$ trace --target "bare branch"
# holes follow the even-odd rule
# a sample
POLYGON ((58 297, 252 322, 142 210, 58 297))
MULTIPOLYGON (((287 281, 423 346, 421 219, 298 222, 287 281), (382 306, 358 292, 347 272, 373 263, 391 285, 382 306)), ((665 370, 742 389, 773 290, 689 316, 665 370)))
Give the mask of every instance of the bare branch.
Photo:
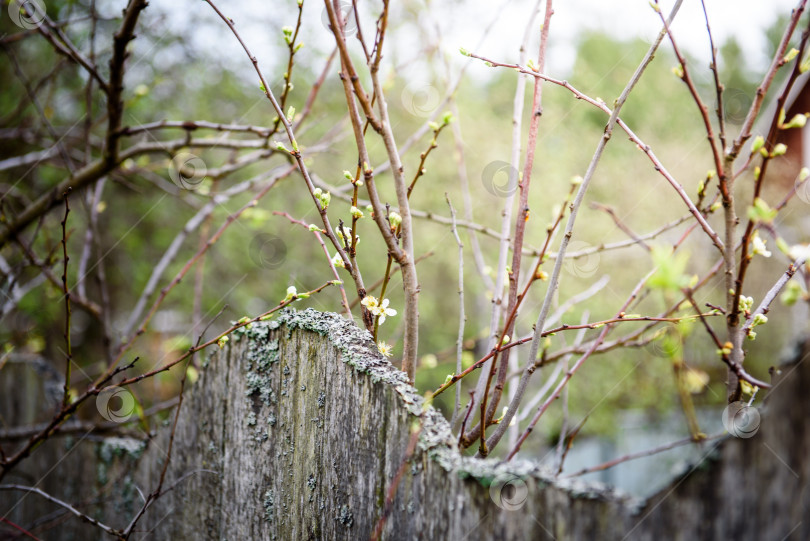
POLYGON ((36 494, 53 503, 65 509, 82 520, 91 524, 99 528, 108 534, 116 537, 120 537, 120 533, 116 530, 99 521, 92 517, 81 512, 69 504, 45 492, 38 488, 14 484, 4 484, 0 486, 0 490, 10 490, 23 491, 36 494))
MULTIPOLYGON (((597 165, 618 121, 620 111, 630 93, 651 61, 664 36, 663 29, 648 51, 616 102, 606 127, 574 200, 559 252, 563 256, 572 235, 577 214, 597 165)), ((502 421, 487 441, 487 447, 492 448, 500 440, 509 424, 525 391, 529 379, 534 371, 534 365, 539 348, 541 335, 554 293, 558 287, 563 258, 561 257, 556 260, 542 308, 535 325, 535 331, 530 348, 528 361, 518 384, 518 389, 502 421)), ((559 390, 590 354, 586 353, 577 362, 560 385, 559 390)), ((677 0, 668 19, 670 23, 681 7, 682 0, 677 0)), ((606 325, 600 337, 604 337, 610 327, 606 325)), ((510 459, 519 448, 520 442, 510 455, 510 459)), ((546 404, 538 413, 536 420, 545 410, 546 404)), ((551 396, 556 398, 558 391, 551 396)))

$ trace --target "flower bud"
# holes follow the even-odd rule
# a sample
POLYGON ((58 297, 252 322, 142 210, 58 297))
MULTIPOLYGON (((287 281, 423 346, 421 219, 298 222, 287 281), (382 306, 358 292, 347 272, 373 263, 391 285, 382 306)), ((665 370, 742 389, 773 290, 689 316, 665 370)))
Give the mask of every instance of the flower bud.
POLYGON ((783 125, 782 129, 798 128, 802 128, 806 125, 807 117, 803 114, 796 114, 788 123, 783 125))
POLYGON ((753 153, 757 152, 763 147, 764 143, 764 138, 762 135, 758 135, 754 140, 752 143, 751 152, 753 153))
POLYGON ((768 322, 768 317, 763 314, 756 314, 753 319, 752 323, 752 327, 753 327, 764 324, 768 322))

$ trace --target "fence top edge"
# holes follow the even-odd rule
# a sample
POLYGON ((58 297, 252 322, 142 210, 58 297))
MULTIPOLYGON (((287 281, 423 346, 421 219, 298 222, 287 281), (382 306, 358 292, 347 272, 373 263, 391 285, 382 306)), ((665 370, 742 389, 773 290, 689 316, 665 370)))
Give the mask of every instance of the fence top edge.
POLYGON ((555 477, 549 469, 531 460, 521 459, 506 462, 493 458, 481 459, 462 455, 458 448, 449 423, 441 413, 430 405, 425 406, 425 399, 409 382, 406 374, 395 367, 379 352, 370 333, 335 313, 321 312, 309 307, 302 311, 287 308, 271 320, 254 323, 249 329, 245 327, 237 331, 236 342, 244 338, 255 339, 266 334, 263 328, 274 332, 285 326, 289 333, 298 330, 315 333, 323 337, 340 352, 341 359, 358 373, 370 378, 372 384, 389 386, 400 401, 401 406, 414 418, 418 418, 422 426, 417 447, 448 473, 471 479, 486 487, 516 479, 530 481, 537 486, 555 488, 577 499, 596 499, 633 507, 641 506, 643 502, 609 485, 575 478, 561 479, 555 477))

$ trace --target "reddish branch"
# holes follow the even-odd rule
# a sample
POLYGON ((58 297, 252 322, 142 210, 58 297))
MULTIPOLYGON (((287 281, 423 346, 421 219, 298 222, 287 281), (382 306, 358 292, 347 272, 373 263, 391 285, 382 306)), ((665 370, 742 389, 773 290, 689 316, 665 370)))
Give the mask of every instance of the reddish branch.
MULTIPOLYGON (((352 319, 352 315, 345 292, 345 291, 337 271, 331 259, 331 257, 327 248, 321 237, 321 230, 314 230, 313 233, 323 250, 329 266, 336 281, 340 282, 339 287, 341 293, 342 301, 346 314, 349 319, 352 319)), ((273 214, 285 217, 289 221, 310 230, 309 224, 301 220, 294 219, 289 213, 281 211, 274 211, 273 214)))
MULTIPOLYGON (((522 178, 519 184, 520 194, 513 243, 513 256, 509 281, 507 312, 511 317, 504 327, 503 337, 514 332, 514 315, 518 308, 517 294, 526 224, 529 219, 528 199, 535 155, 540 118, 542 114, 542 79, 535 78, 532 109, 532 116, 530 121, 526 155, 522 178)), ((491 382, 498 366, 497 352, 490 369, 480 402, 480 411, 479 422, 481 443, 478 452, 485 457, 488 453, 485 436, 487 425, 491 420, 499 403, 508 367, 508 353, 501 358, 496 387, 493 391, 492 401, 488 411, 487 404, 491 382)), ((538 63, 540 72, 544 69, 550 22, 554 12, 552 0, 546 0, 546 8, 544 22, 541 28, 541 36, 538 55, 538 63)))
MULTIPOLYGON (((617 117, 615 123, 627 134, 629 138, 641 151, 645 153, 657 172, 659 172, 676 191, 695 219, 710 238, 717 249, 723 254, 723 243, 719 237, 693 202, 682 186, 665 167, 649 145, 639 138, 621 118, 617 117)), ((485 57, 470 53, 471 57, 485 61, 494 66, 509 68, 534 77, 539 78, 567 89, 578 99, 582 100, 598 108, 608 115, 612 116, 615 109, 611 109, 601 100, 592 98, 579 91, 567 81, 554 78, 519 65, 495 62, 485 57)))
MULTIPOLYGON (((357 147, 360 157, 358 167, 362 167, 365 182, 373 210, 373 216, 391 254, 401 268, 405 298, 402 370, 412 379, 415 373, 418 349, 418 305, 419 285, 414 260, 414 236, 406 183, 404 177, 404 170, 393 134, 378 73, 387 23, 388 3, 383 1, 383 12, 380 18, 375 43, 376 54, 368 67, 374 89, 373 97, 369 98, 363 89, 347 47, 343 27, 342 15, 336 3, 325 0, 326 9, 330 20, 331 29, 340 52, 342 69, 341 78, 357 147), (358 101, 368 123, 381 137, 390 163, 401 221, 401 248, 387 221, 387 215, 378 197, 364 138, 364 131, 357 107, 358 101), (378 108, 379 118, 375 117, 372 107, 375 100, 378 108)), ((368 327, 368 319, 364 317, 368 327)))
POLYGON ((240 44, 253 65, 261 83, 263 91, 278 116, 290 142, 293 148, 289 153, 295 160, 312 199, 320 215, 324 227, 323 231, 339 254, 344 263, 344 267, 349 271, 355 283, 358 297, 365 298, 365 287, 358 267, 353 263, 334 233, 325 207, 320 202, 314 192, 315 188, 309 171, 305 163, 297 142, 290 119, 287 119, 285 113, 276 99, 267 81, 259 67, 257 58, 252 54, 236 28, 233 20, 223 14, 211 0, 205 0, 223 21, 227 24, 234 36, 240 44))
POLYGON ((671 449, 692 443, 708 442, 723 437, 725 432, 697 439, 691 436, 647 450, 628 454, 603 463, 592 467, 584 468, 576 472, 561 476, 565 479, 608 469, 625 462, 636 459, 654 455, 671 449))
MULTIPOLYGON (((744 353, 742 349, 743 332, 739 327, 739 306, 747 268, 751 258, 748 250, 754 228, 754 220, 749 218, 741 243, 742 249, 740 259, 739 268, 735 269, 735 254, 729 250, 726 254, 726 268, 727 328, 728 338, 732 346, 730 363, 734 366, 742 366, 744 361, 744 353), (736 279, 733 277, 736 269, 736 279)), ((751 135, 750 131, 759 112, 760 107, 778 69, 786 63, 785 55, 788 45, 806 5, 806 0, 802 0, 793 13, 768 71, 759 87, 740 134, 726 155, 726 170, 731 171, 732 165, 744 143, 751 135)), ((763 161, 758 178, 756 178, 752 203, 760 194, 770 157, 770 153, 774 146, 781 116, 789 91, 800 73, 800 64, 810 33, 810 22, 803 33, 794 67, 782 94, 778 99, 776 109, 764 147, 768 154, 763 161)), ((735 213, 733 195, 731 195, 728 204, 724 203, 726 214, 726 244, 736 232, 737 218, 735 213)), ((739 399, 742 393, 737 374, 730 370, 728 380, 728 401, 732 402, 739 399)))

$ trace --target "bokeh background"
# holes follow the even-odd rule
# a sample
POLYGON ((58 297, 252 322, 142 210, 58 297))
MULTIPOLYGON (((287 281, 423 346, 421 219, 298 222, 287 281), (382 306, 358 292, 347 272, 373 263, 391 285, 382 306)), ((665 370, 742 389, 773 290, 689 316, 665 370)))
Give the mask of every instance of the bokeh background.
MULTIPOLYGON (((395 134, 400 145, 428 121, 452 110, 461 139, 445 128, 411 199, 414 209, 447 217, 446 192, 463 220, 468 212, 476 223, 498 231, 504 194, 515 187, 508 184, 512 110, 517 74, 460 55, 459 47, 499 61, 515 62, 532 2, 405 2, 393 3, 383 65, 383 79, 395 134), (465 174, 470 196, 466 207, 461 171, 465 174)), ((316 222, 317 213, 300 177, 292 174, 240 218, 209 251, 201 265, 169 297, 133 351, 153 366, 182 354, 224 305, 224 313, 207 331, 210 337, 241 317, 258 315, 284 298, 289 285, 305 292, 332 278, 320 246, 309 232, 272 213, 282 209, 301 221, 316 222)), ((165 119, 269 126, 275 117, 248 60, 228 30, 204 2, 152 2, 141 18, 125 81, 125 126, 136 126, 165 119)), ((645 347, 596 355, 569 384, 570 424, 588 417, 571 454, 570 469, 622 452, 688 436, 666 347, 678 347, 698 379, 693 398, 707 427, 718 428, 724 398, 725 370, 704 330, 686 325, 645 347), (676 345, 662 346, 661 341, 674 334, 676 345)), ((203 174, 235 159, 231 149, 200 150, 201 182, 189 190, 171 183, 169 158, 153 155, 128 162, 108 179, 98 210, 103 244, 93 261, 104 259, 115 329, 122 329, 153 268, 185 223, 216 193, 286 162, 275 156, 218 180, 203 174)), ((646 1, 600 2, 560 2, 551 23, 546 73, 610 104, 618 96, 660 28, 657 17, 646 1)), ((43 39, 36 37, 5 45, 0 66, 0 160, 36 150, 30 142, 45 129, 41 117, 25 102, 25 90, 5 50, 11 48, 27 78, 38 83, 45 116, 71 148, 97 153, 99 140, 80 140, 86 76, 60 59, 43 39)), ((602 160, 575 229, 573 249, 581 249, 627 239, 608 214, 589 205, 610 205, 629 227, 641 235, 687 214, 686 208, 645 157, 622 133, 616 133, 602 160)), ((684 84, 671 72, 676 60, 665 42, 621 114, 692 196, 713 166, 702 123, 684 84)), ((584 173, 605 126, 606 116, 559 87, 546 83, 531 193, 527 244, 539 248, 555 208, 568 191, 570 178, 584 173)), ((726 123, 735 136, 783 30, 792 2, 710 2, 709 9, 725 94, 726 123)), ((454 370, 458 312, 456 242, 447 224, 416 218, 416 256, 430 255, 417 265, 420 284, 420 362, 415 385, 422 391, 433 390, 454 370)), ((561 277, 560 303, 606 277, 610 280, 591 299, 565 313, 564 323, 610 318, 652 263, 649 252, 635 246, 574 260, 561 277)), ((356 153, 335 63, 298 138, 311 170, 328 183, 346 190, 342 171, 356 167, 356 153)), ((0 322, 0 339, 6 351, 27 351, 60 360, 64 305, 59 290, 46 284, 29 292, 0 322)), ((281 27, 296 24, 296 3, 246 1, 220 5, 232 17, 278 95, 288 60, 281 27)), ((491 296, 479 274, 495 275, 497 239, 476 233, 486 265, 479 269, 471 254, 471 232, 463 227, 466 317, 463 363, 469 367, 487 339, 491 296)), ((306 1, 289 103, 301 111, 334 46, 324 22, 322 4, 306 1)), ((705 101, 714 106, 709 46, 700 5, 688 1, 673 26, 705 101)), ((808 325, 802 313, 779 308, 758 340, 748 344, 750 372, 761 378, 808 325)), ((6 206, 27 200, 64 178, 64 167, 47 165, 38 168, 16 167, 0 172, 6 206)), ((73 354, 88 378, 103 371, 103 344, 95 323, 80 310, 73 311, 73 354)), ((368 284, 383 276, 387 252, 369 218, 360 221, 359 262, 368 284)), ((67 33, 86 48, 90 22, 81 20, 89 2, 45 1, 53 20, 72 20, 67 33)), ((561 408, 553 407, 525 446, 527 456, 545 457, 559 434, 561 408)), ((780 226, 790 243, 808 242, 808 202, 795 199, 780 216, 780 226)), ((685 245, 684 273, 701 275, 715 262, 715 251, 706 239, 696 234, 685 245)), ((97 56, 103 66, 123 2, 95 2, 99 14, 97 56)), ((180 375, 175 369, 139 385, 134 391, 145 406, 176 394, 180 375)), ((395 274, 387 296, 400 313, 382 325, 379 337, 394 346, 394 361, 401 352, 402 285, 395 274)), ((748 293, 758 300, 785 267, 777 253, 773 260, 754 263, 748 293)), ((43 220, 37 249, 59 267, 60 212, 43 220)), ((70 221, 69 250, 80 253, 89 212, 77 199, 70 221)), ((544 284, 537 285, 523 306, 517 335, 529 334, 543 299, 544 284)), ((188 238, 160 282, 166 284, 199 248, 199 231, 188 238)), ((671 301, 663 291, 650 289, 632 312, 655 315, 671 301)), ((209 234, 250 198, 242 194, 218 206, 206 228, 209 234)), ((341 309, 336 288, 295 304, 333 311, 341 309)), ((431 138, 428 134, 415 141, 404 157, 406 173, 412 174, 431 138)), ((722 284, 716 278, 698 294, 698 303, 724 304, 722 284)), ((328 212, 333 221, 350 219, 348 204, 334 196, 328 212)), ((376 179, 385 200, 395 202, 390 173, 376 179)), ((604 479, 642 488, 644 480, 630 481, 632 468, 604 479)), ((386 162, 380 139, 369 137, 375 167, 386 162)), ((684 232, 686 224, 660 235, 655 242, 671 245, 684 232)), ((782 199, 788 183, 773 182, 765 198, 782 199)), ((20 31, 4 12, 0 20, 3 37, 20 31)), ((128 144, 177 135, 154 132, 130 138, 128 144)), ((361 4, 369 32, 377 7, 361 4)), ((446 414, 452 410, 452 392, 435 402, 446 414)), ((570 344, 571 336, 554 336, 552 349, 570 344)), ((531 104, 530 82, 524 112, 524 140, 531 104)), ((742 195, 751 190, 750 174, 738 183, 742 195)), ((539 35, 530 39, 529 54, 535 57, 539 35)), ((665 470, 684 457, 665 458, 665 470)), ((80 279, 72 266, 68 282, 80 279)), ((77 388, 88 380, 76 375, 77 388)))

